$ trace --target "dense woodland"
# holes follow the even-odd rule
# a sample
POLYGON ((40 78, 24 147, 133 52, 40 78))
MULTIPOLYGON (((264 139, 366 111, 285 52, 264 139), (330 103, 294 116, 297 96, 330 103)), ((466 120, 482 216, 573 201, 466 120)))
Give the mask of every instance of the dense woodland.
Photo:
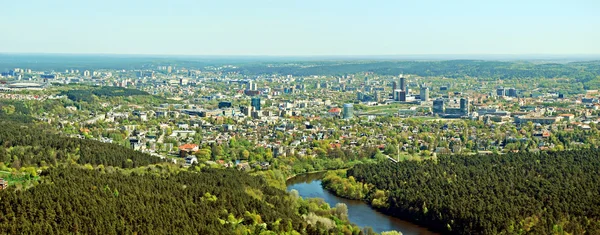
POLYGON ((543 234, 560 234, 565 231, 574 234, 600 234, 600 163, 600 150, 595 149, 588 150, 538 153, 528 153, 482 156, 443 156, 436 160, 414 161, 406 161, 395 164, 387 163, 357 165, 347 171, 347 178, 341 179, 334 175, 328 175, 329 179, 323 181, 326 186, 339 194, 348 193, 347 198, 362 198, 389 214, 419 223, 440 231, 461 234, 520 234, 524 233, 543 234))
POLYGON ((58 167, 42 173, 43 181, 40 185, 24 191, 8 190, 0 192, 0 232, 5 233, 28 234, 65 234, 72 233, 95 234, 129 234, 133 233, 146 234, 150 233, 171 234, 231 234, 236 229, 249 229, 253 231, 270 230, 278 232, 300 230, 306 225, 300 216, 294 213, 292 199, 284 191, 268 187, 260 178, 250 177, 234 170, 210 170, 201 173, 183 172, 173 175, 163 176, 150 174, 140 175, 126 175, 119 173, 104 173, 100 171, 58 167))
POLYGON ((567 77, 574 78, 583 83, 596 80, 600 74, 600 61, 564 63, 545 63, 513 62, 466 60, 450 60, 448 61, 365 61, 343 62, 327 62, 319 63, 309 62, 304 66, 281 64, 270 64, 271 66, 264 64, 249 64, 231 68, 225 71, 237 72, 245 74, 290 74, 300 76, 319 75, 336 75, 353 74, 363 72, 371 72, 382 75, 412 74, 422 76, 443 76, 452 78, 465 77, 474 77, 500 79, 525 78, 544 78, 567 77))
POLYGON ((279 189, 269 186, 263 178, 254 176, 232 169, 226 170, 205 168, 201 172, 181 171, 166 174, 160 172, 161 164, 148 168, 144 173, 121 171, 110 173, 101 168, 93 170, 74 167, 57 167, 48 169, 41 174, 41 184, 26 190, 18 190, 11 188, 0 191, 0 233, 21 234, 70 234, 74 233, 89 234, 302 234, 371 234, 370 230, 361 231, 358 227, 347 223, 347 207, 342 205, 332 208, 321 199, 304 200, 279 189))
POLYGON ((85 164, 111 166, 115 166, 125 168, 129 168, 161 162, 161 159, 124 147, 112 144, 104 143, 92 140, 64 137, 42 126, 38 126, 30 124, 19 124, 7 121, 0 122, 0 140, 0 162, 17 169, 21 167, 30 166, 38 167, 45 166, 52 166, 62 163, 66 163, 75 162, 79 164, 85 164))
POLYGON ((71 100, 76 101, 80 101, 91 102, 95 100, 93 96, 108 97, 126 97, 131 96, 150 95, 146 92, 135 89, 131 89, 116 87, 102 86, 104 87, 100 87, 91 89, 84 89, 76 90, 76 89, 65 91, 60 94, 65 95, 71 100))

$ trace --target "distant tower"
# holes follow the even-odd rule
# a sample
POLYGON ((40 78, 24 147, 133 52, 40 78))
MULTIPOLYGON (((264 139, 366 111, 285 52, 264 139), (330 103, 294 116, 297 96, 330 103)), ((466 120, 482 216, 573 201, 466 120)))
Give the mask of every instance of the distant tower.
POLYGON ((398 101, 400 101, 405 102, 406 100, 406 91, 402 90, 399 93, 398 101))
POLYGON ((433 113, 438 114, 443 114, 445 109, 444 104, 445 106, 443 99, 437 99, 433 101, 433 113))
POLYGON ((402 75, 400 75, 400 88, 398 89, 405 91, 405 92, 407 91, 406 88, 407 90, 406 84, 407 86, 406 82, 406 78, 402 75))
POLYGON ((248 85, 247 88, 247 90, 253 90, 254 84, 252 81, 249 81, 247 85, 248 85))
POLYGON ((343 119, 351 119, 353 116, 353 104, 349 103, 343 105, 343 119))
POLYGON ((460 101, 460 109, 462 114, 464 115, 468 115, 470 111, 469 110, 469 98, 461 98, 460 101))
POLYGON ((497 96, 501 96, 501 97, 505 96, 505 89, 503 88, 498 88, 497 91, 497 96))
POLYGON ((392 91, 394 91, 398 89, 398 82, 397 81, 393 81, 392 84, 392 91))
POLYGON ((420 95, 421 101, 429 101, 429 88, 427 87, 421 87, 420 91, 420 95))
POLYGON ((517 97, 517 90, 514 88, 509 88, 508 91, 508 96, 511 97, 517 97))
POLYGON ((252 97, 251 100, 251 105, 256 111, 260 111, 261 109, 261 102, 260 97, 252 97))
POLYGON ((403 91, 399 89, 397 89, 393 91, 393 100, 396 101, 400 101, 400 93, 403 91))

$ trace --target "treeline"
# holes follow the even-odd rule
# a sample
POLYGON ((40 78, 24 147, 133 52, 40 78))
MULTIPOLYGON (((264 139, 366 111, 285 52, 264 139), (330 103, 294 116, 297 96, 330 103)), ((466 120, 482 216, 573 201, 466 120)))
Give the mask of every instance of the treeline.
MULTIPOLYGON (((40 184, 27 190, 18 190, 11 188, 0 191, 0 233, 9 234, 350 234, 374 234, 369 230, 361 231, 358 227, 347 222, 347 208, 343 203, 332 208, 322 200, 315 199, 305 200, 281 190, 269 186, 263 178, 249 175, 232 169, 224 170, 206 168, 199 172, 184 171, 157 174, 150 168, 144 173, 120 171, 109 173, 102 168, 91 170, 74 167, 56 167, 42 172, 40 184)), ((153 167, 160 168, 161 164, 153 167)))
POLYGON ((94 96, 105 97, 121 97, 150 95, 147 92, 135 89, 131 89, 118 87, 112 87, 105 86, 101 87, 96 87, 88 89, 79 89, 64 91, 60 95, 66 95, 70 100, 77 101, 81 101, 90 102, 94 101, 94 96))
POLYGON ((540 64, 524 62, 511 62, 468 60, 450 60, 448 61, 365 61, 343 62, 324 62, 320 63, 310 62, 305 62, 308 66, 288 65, 282 64, 278 66, 268 66, 265 64, 253 64, 241 65, 235 68, 229 68, 227 72, 237 72, 245 74, 290 74, 299 76, 320 75, 332 75, 332 76, 365 72, 373 72, 377 74, 384 75, 413 74, 421 76, 442 76, 454 78, 455 77, 477 77, 502 79, 521 78, 545 78, 566 77, 575 78, 583 83, 594 79, 600 75, 600 61, 572 63, 561 64, 557 63, 552 63, 540 64))
POLYGON ((58 167, 42 173, 43 183, 28 190, 16 190, 10 189, 0 192, 0 232, 22 234, 135 234, 233 234, 236 230, 245 231, 249 230, 257 234, 263 231, 285 232, 300 231, 306 228, 306 224, 300 216, 296 215, 291 207, 293 199, 284 191, 269 187, 259 178, 249 176, 234 170, 208 170, 201 173, 181 172, 175 175, 164 176, 112 173, 103 173, 96 170, 89 170, 58 167))
POLYGON ((530 153, 484 156, 444 156, 437 160, 413 161, 357 165, 347 171, 347 176, 334 174, 330 177, 328 186, 336 191, 341 188, 347 191, 351 184, 355 192, 346 196, 364 195, 363 199, 389 214, 418 223, 438 231, 457 234, 520 234, 524 233, 543 234, 561 234, 565 232, 573 234, 600 234, 600 157, 600 149, 542 153, 538 154, 530 153), (361 192, 366 188, 370 190, 366 193, 361 192), (340 180, 342 176, 347 179, 340 180))
POLYGON ((112 166, 127 168, 131 168, 160 162, 161 159, 124 147, 92 140, 65 137, 53 132, 47 127, 25 124, 18 124, 3 120, 0 124, 0 140, 0 162, 17 169, 21 167, 30 166, 40 167, 41 166, 54 166, 60 163, 66 163, 75 162, 79 164, 86 164, 112 166))

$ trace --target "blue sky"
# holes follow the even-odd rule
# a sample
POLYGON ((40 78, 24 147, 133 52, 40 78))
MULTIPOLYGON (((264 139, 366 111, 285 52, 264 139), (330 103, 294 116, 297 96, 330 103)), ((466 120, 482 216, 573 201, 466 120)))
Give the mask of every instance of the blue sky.
POLYGON ((39 53, 81 53, 193 55, 412 55, 443 54, 600 54, 600 0, 412 0, 302 0, 168 0, 102 0, 0 0, 0 52, 39 53))

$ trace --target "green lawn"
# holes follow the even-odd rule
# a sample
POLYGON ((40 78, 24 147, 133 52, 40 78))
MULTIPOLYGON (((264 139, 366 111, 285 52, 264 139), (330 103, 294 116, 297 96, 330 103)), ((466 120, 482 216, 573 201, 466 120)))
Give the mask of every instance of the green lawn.
POLYGON ((25 186, 28 181, 34 181, 39 179, 39 176, 32 177, 28 174, 22 173, 18 173, 14 174, 10 172, 2 171, 0 171, 0 178, 2 178, 7 181, 8 181, 9 186, 13 186, 18 183, 20 183, 25 186))

